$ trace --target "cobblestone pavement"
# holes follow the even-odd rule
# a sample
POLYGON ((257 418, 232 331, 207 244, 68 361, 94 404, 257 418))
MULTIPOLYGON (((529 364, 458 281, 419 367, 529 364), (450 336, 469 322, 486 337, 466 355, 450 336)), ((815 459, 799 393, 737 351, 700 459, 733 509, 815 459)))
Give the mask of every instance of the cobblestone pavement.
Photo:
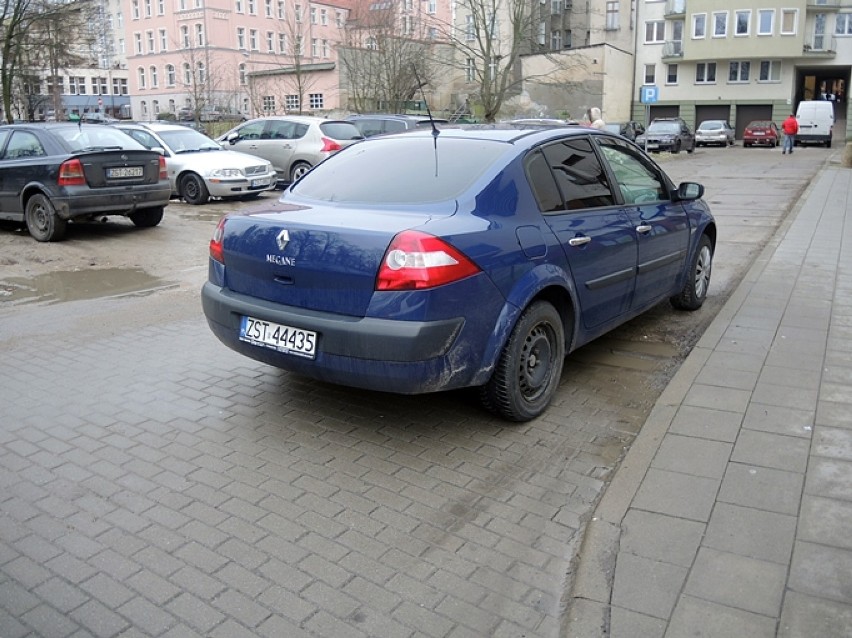
POLYGON ((0 310, 0 636, 237 637, 241 636, 514 637, 556 636, 580 533, 610 474, 644 420, 660 389, 644 391, 649 370, 657 364, 651 354, 634 367, 611 348, 609 365, 600 365, 593 349, 578 352, 563 375, 561 390, 545 418, 512 427, 483 413, 469 392, 409 397, 364 392, 313 382, 254 362, 227 350, 211 335, 199 310, 201 272, 183 273, 186 281, 153 294, 0 310))

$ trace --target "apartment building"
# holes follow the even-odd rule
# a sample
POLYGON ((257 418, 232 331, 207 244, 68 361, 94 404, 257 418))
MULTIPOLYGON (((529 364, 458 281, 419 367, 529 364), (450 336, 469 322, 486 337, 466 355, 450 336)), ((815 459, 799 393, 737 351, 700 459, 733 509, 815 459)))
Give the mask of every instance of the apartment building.
MULTIPOLYGON (((781 3, 720 0, 640 0, 638 11, 639 28, 634 79, 633 119, 680 116, 693 126, 707 119, 727 119, 740 136, 746 124, 754 119, 771 119, 780 123, 802 100, 827 99, 834 101, 838 121, 849 122, 847 93, 852 65, 852 0, 792 0, 781 3), (641 91, 641 87, 655 87, 649 91, 641 91), (652 99, 642 100, 641 93, 652 99)), ((842 139, 846 132, 835 127, 834 139, 842 139)))

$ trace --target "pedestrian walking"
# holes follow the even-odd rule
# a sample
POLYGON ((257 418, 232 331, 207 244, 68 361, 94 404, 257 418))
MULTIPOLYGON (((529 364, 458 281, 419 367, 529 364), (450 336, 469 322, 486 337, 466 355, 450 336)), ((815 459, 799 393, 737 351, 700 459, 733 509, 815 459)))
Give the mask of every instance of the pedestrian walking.
POLYGON ((782 155, 788 153, 792 154, 794 149, 795 137, 798 132, 798 123, 795 114, 790 114, 788 118, 782 123, 782 130, 784 135, 782 155))

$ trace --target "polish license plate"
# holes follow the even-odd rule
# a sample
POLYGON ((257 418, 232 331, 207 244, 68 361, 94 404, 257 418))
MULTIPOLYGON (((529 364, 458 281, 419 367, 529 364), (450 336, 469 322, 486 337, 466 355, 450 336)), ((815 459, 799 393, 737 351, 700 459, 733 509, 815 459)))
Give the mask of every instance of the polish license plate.
POLYGON ((256 179, 251 181, 250 188, 256 188, 268 186, 270 183, 270 178, 264 178, 262 179, 256 179))
POLYGON ((316 352, 317 334, 314 332, 246 316, 242 316, 241 321, 239 339, 252 344, 270 348, 284 353, 311 359, 315 358, 316 352))
POLYGON ((660 146, 656 143, 648 143, 647 146, 648 150, 660 148, 658 147, 660 146))
POLYGON ((765 136, 765 133, 763 132, 757 131, 753 133, 755 134, 753 135, 758 136, 765 136))
POLYGON ((106 176, 111 179, 120 178, 143 177, 143 167, 139 166, 134 167, 128 167, 108 168, 106 171, 106 176))

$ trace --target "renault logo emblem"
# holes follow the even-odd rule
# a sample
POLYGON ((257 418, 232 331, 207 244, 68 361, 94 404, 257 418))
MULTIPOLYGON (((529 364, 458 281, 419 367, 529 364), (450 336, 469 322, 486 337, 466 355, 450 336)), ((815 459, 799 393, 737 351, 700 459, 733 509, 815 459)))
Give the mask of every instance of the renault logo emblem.
POLYGON ((286 229, 281 231, 277 236, 276 241, 279 249, 283 252, 287 245, 289 241, 289 233, 286 229))

